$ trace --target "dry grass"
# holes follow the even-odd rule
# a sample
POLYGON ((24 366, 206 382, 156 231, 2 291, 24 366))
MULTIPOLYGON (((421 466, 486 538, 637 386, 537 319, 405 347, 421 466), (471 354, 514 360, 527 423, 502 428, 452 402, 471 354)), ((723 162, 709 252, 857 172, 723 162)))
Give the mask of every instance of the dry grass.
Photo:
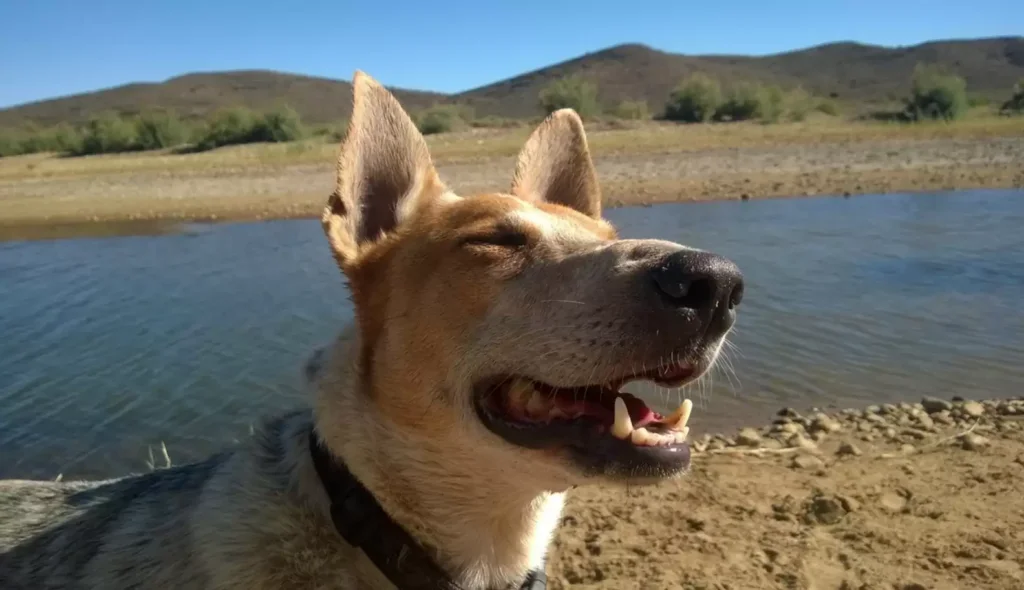
MULTIPOLYGON (((591 148, 598 155, 701 151, 714 149, 871 141, 889 139, 975 139, 1024 136, 1024 117, 979 117, 953 123, 934 122, 913 124, 854 122, 825 118, 798 123, 766 125, 755 123, 684 125, 651 122, 626 124, 627 128, 616 129, 602 123, 589 132, 591 148)), ((338 147, 316 138, 293 143, 232 146, 202 153, 176 154, 165 151, 68 158, 47 154, 40 154, 0 159, 0 180, 77 176, 157 170, 186 176, 191 172, 205 174, 214 169, 237 173, 241 169, 259 169, 332 162, 338 147)), ((527 127, 507 129, 479 129, 427 137, 432 153, 439 164, 452 164, 514 156, 531 130, 527 127)))

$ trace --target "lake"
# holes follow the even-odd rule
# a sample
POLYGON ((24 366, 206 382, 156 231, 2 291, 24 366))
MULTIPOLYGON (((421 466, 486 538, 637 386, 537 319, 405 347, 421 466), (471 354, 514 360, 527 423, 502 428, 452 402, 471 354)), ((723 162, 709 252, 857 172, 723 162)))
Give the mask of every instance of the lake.
MULTIPOLYGON (((177 234, 0 243, 0 477, 99 477, 146 469, 147 447, 165 442, 175 463, 197 459, 248 434, 250 423, 262 416, 301 405, 305 400, 300 367, 314 348, 328 342, 352 316, 347 294, 316 220, 192 226, 177 234)), ((745 273, 747 287, 726 368, 683 393, 698 400, 691 424, 703 432, 766 422, 779 407, 846 407, 932 396, 977 398, 1024 394, 1024 195, 1022 190, 911 195, 891 195, 676 204, 606 211, 624 237, 658 237, 712 250, 736 260, 745 273)), ((654 405, 666 407, 665 393, 639 389, 654 405)))

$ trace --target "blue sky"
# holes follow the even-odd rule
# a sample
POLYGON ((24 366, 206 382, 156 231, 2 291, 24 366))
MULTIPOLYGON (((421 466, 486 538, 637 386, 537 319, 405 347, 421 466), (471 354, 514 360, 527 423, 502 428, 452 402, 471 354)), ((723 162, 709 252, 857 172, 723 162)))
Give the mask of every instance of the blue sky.
POLYGON ((145 2, 121 0, 0 0, 0 107, 139 81, 159 81, 188 72, 236 69, 267 69, 346 79, 361 68, 388 85, 449 92, 469 89, 601 48, 625 42, 639 42, 672 52, 758 54, 779 52, 837 40, 850 40, 888 45, 907 45, 927 40, 1024 34, 1024 4, 1018 0, 864 0, 848 2, 743 0, 724 2, 646 2, 638 0, 445 2, 441 0, 287 2, 221 0, 145 2))

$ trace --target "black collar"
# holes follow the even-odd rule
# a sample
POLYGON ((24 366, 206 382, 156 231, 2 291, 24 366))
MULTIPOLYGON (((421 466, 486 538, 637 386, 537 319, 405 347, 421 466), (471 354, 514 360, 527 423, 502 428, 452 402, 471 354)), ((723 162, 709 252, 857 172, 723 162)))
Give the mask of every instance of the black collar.
MULTIPOLYGON (((309 443, 313 463, 330 501, 330 511, 334 526, 347 543, 362 550, 375 566, 400 590, 463 590, 434 561, 422 547, 402 527, 392 520, 376 501, 372 494, 348 471, 344 464, 332 458, 319 442, 315 433, 310 432, 309 443)), ((529 573, 519 590, 543 590, 547 587, 545 572, 536 570, 529 573)))

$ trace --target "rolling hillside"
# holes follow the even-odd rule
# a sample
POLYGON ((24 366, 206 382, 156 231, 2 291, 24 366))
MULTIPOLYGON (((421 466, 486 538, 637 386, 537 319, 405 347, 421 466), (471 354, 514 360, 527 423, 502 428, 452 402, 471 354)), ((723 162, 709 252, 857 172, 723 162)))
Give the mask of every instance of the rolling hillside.
MULTIPOLYGON (((997 102, 1006 98, 1012 85, 1024 76, 1024 36, 970 40, 936 41, 908 47, 892 48, 846 42, 829 44, 784 53, 758 57, 719 55, 690 56, 664 52, 639 44, 621 45, 591 53, 528 73, 454 95, 396 89, 397 97, 413 112, 439 101, 454 101, 472 106, 478 116, 524 117, 540 114, 536 96, 543 87, 562 76, 578 74, 597 83, 602 101, 609 107, 623 100, 646 100, 653 110, 660 109, 672 88, 686 75, 699 71, 721 79, 726 84, 744 80, 772 83, 789 88, 799 86, 815 94, 857 104, 884 104, 906 95, 912 70, 918 62, 938 63, 966 78, 971 93, 997 102)), ((44 125, 65 121, 78 122, 103 111, 135 112, 155 108, 174 109, 183 115, 204 116, 223 106, 245 105, 259 110, 283 103, 293 106, 308 123, 327 123, 346 117, 351 107, 350 86, 344 81, 265 71, 238 71, 184 75, 159 83, 137 83, 99 91, 21 105, 0 111, 0 127, 12 127, 31 121, 44 125)))

